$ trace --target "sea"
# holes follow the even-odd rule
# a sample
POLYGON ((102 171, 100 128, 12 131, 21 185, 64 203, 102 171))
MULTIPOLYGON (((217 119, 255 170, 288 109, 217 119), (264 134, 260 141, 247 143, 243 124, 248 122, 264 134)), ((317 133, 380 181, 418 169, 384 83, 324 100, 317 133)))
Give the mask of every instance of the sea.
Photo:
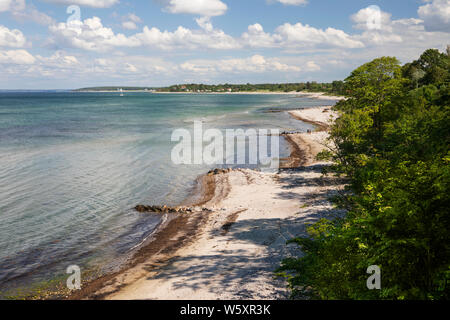
MULTIPOLYGON (((0 298, 65 276, 68 266, 77 265, 82 269, 109 272, 120 265, 119 261, 152 234, 161 222, 162 215, 136 212, 133 208, 139 204, 179 206, 193 191, 197 177, 218 166, 203 164, 174 164, 170 154, 177 143, 170 140, 175 129, 192 130, 194 121, 202 121, 204 129, 278 129, 282 131, 304 131, 312 129, 311 125, 292 119, 286 111, 306 107, 335 104, 334 100, 318 100, 295 95, 241 94, 186 94, 122 93, 110 92, 106 93, 61 91, 0 91, 0 298)), ((288 143, 280 140, 280 157, 289 155, 288 143)))

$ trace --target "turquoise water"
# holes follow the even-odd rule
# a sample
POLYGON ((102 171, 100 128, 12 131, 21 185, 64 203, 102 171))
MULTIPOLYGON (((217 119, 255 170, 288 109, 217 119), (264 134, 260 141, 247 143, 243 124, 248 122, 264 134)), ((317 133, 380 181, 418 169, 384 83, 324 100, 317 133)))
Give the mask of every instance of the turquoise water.
MULTIPOLYGON (((85 269, 107 265, 118 259, 149 235, 160 221, 160 216, 138 213, 131 209, 138 204, 161 204, 176 205, 182 202, 192 190, 195 178, 209 169, 206 165, 173 165, 170 156, 175 143, 171 141, 172 131, 177 128, 192 129, 193 120, 203 120, 205 128, 250 128, 307 130, 310 126, 291 119, 285 112, 265 114, 264 109, 288 109, 333 103, 283 95, 175 95, 140 93, 127 93, 122 97, 115 93, 29 92, 0 92, 0 291, 20 286, 28 286, 37 281, 51 279, 65 272, 67 266, 75 264, 85 269)), ((288 153, 285 144, 281 143, 281 155, 288 153)))

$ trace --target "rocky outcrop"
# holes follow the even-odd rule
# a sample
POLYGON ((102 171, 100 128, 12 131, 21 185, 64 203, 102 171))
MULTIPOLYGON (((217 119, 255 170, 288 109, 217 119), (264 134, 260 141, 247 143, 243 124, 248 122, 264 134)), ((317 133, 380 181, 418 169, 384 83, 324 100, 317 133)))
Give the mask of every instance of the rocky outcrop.
POLYGON ((163 206, 157 206, 141 205, 137 205, 135 208, 136 211, 140 212, 144 212, 165 213, 177 213, 192 212, 192 208, 174 207, 169 207, 165 205, 163 206))
POLYGON ((201 211, 210 211, 210 210, 206 208, 202 208, 182 207, 170 207, 165 205, 163 206, 138 205, 137 205, 134 209, 139 212, 144 213, 144 212, 163 213, 189 213, 201 211))
POLYGON ((209 176, 221 174, 227 173, 233 170, 230 168, 227 169, 217 169, 211 170, 206 174, 209 176))

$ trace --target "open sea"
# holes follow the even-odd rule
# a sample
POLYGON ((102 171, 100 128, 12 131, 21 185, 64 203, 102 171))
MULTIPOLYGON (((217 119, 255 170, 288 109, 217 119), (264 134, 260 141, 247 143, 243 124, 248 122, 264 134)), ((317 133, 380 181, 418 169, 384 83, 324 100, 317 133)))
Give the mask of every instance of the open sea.
MULTIPOLYGON (((229 129, 242 128, 293 130, 307 130, 312 126, 290 118, 286 112, 264 112, 270 109, 288 110, 303 107, 334 104, 334 100, 315 100, 293 95, 226 95, 126 93, 122 96, 117 93, 41 92, 14 92, 0 91, 0 295, 41 283, 64 275, 68 266, 77 264, 82 270, 99 269, 106 271, 152 233, 161 220, 161 215, 139 213, 132 209, 138 204, 178 205, 190 195, 198 176, 217 166, 197 165, 174 165, 171 160, 171 150, 177 143, 171 141, 171 133, 178 128, 193 129, 193 120, 202 120, 205 128, 229 129)), ((286 157, 289 153, 287 144, 281 140, 280 155, 286 157)))

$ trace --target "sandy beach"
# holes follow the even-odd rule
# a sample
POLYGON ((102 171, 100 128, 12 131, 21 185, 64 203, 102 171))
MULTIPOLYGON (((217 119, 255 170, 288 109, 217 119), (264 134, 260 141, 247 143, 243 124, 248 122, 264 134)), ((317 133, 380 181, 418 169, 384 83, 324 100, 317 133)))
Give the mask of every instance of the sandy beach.
POLYGON ((295 94, 303 96, 306 96, 315 99, 320 99, 327 100, 331 99, 336 100, 345 100, 346 98, 342 96, 333 96, 326 94, 328 93, 320 92, 310 92, 303 91, 299 92, 295 92, 295 94))
POLYGON ((328 95, 327 93, 323 92, 309 92, 303 91, 299 92, 295 91, 286 92, 282 91, 276 92, 278 91, 266 91, 268 92, 262 91, 263 92, 257 91, 254 92, 250 91, 242 91, 238 92, 152 92, 155 94, 199 94, 222 95, 294 95, 300 97, 305 97, 313 99, 326 100, 337 100, 337 101, 346 99, 345 97, 328 95))
POLYGON ((317 107, 309 109, 297 110, 289 112, 294 118, 316 124, 316 132, 289 134, 287 138, 291 143, 292 149, 290 165, 276 173, 266 173, 245 169, 213 171, 203 178, 204 200, 188 214, 181 214, 167 223, 154 237, 148 246, 143 246, 125 269, 92 282, 70 297, 76 299, 158 299, 166 300, 183 299, 189 300, 218 299, 287 299, 289 294, 284 280, 274 278, 273 273, 283 258, 293 255, 298 256, 302 253, 296 245, 286 245, 286 241, 296 236, 305 235, 307 226, 323 217, 332 217, 338 214, 328 199, 343 187, 336 178, 322 176, 321 170, 327 163, 316 162, 315 155, 324 148, 327 127, 335 116, 329 107, 317 107))

